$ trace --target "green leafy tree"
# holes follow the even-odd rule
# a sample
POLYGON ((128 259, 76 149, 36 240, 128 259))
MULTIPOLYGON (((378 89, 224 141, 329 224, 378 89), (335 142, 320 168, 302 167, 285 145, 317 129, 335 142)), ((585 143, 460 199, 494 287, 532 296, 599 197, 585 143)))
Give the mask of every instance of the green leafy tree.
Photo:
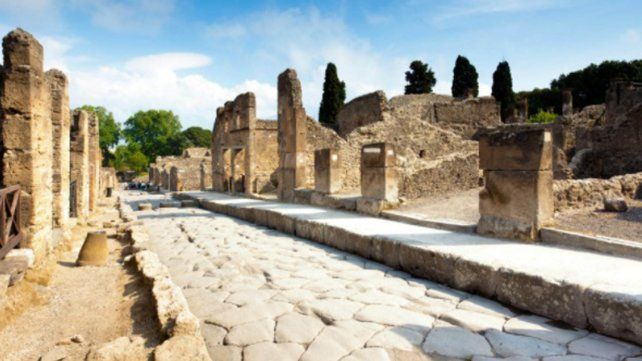
POLYGON ((512 111, 515 107, 516 101, 512 85, 512 79, 510 67, 507 61, 504 61, 499 63, 493 75, 492 95, 497 101, 501 102, 501 117, 503 121, 506 121, 512 111))
POLYGON ((406 71, 405 76, 407 83, 405 87, 405 94, 416 94, 431 93, 436 81, 433 70, 428 67, 428 65, 419 60, 415 60, 410 65, 410 71, 406 71))
POLYGON ((145 155, 148 160, 154 160, 157 156, 176 155, 180 155, 187 143, 186 139, 181 133, 181 124, 178 116, 171 111, 163 110, 149 110, 145 111, 139 111, 129 118, 125 123, 123 134, 128 144, 137 143, 140 147, 140 151, 145 155))
POLYGON ((99 121, 99 143, 103 159, 103 166, 107 166, 114 160, 114 155, 111 151, 112 148, 117 145, 121 137, 121 125, 114 120, 113 113, 108 111, 105 107, 101 106, 84 105, 79 108, 94 113, 99 121))
POLYGON ((339 79, 336 66, 332 63, 328 63, 326 68, 322 99, 319 111, 319 122, 328 127, 336 128, 337 118, 339 112, 343 106, 346 98, 346 86, 344 82, 339 79))
POLYGON ((479 88, 478 79, 478 74, 475 67, 471 64, 467 58, 459 55, 456 60, 455 66, 453 70, 453 80, 451 89, 453 97, 457 97, 459 98, 465 96, 468 89, 472 90, 474 96, 477 97, 479 88))
POLYGON ((188 142, 188 146, 193 147, 204 147, 209 148, 211 145, 211 141, 212 131, 198 126, 193 126, 185 129, 182 133, 188 142))
POLYGON ((114 168, 118 171, 124 171, 131 170, 140 173, 145 171, 148 165, 148 159, 143 153, 139 144, 135 143, 130 143, 126 145, 120 145, 115 149, 113 163, 114 168))
POLYGON ((547 112, 543 110, 539 110, 539 112, 529 118, 528 122, 531 123, 535 123, 546 124, 554 122, 557 119, 558 115, 553 113, 547 112))

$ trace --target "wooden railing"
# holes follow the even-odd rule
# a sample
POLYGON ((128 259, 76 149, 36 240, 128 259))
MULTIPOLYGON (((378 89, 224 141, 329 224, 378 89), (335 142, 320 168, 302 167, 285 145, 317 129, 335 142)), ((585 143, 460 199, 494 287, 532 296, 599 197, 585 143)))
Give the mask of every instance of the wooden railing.
POLYGON ((0 211, 0 260, 12 249, 19 245, 21 243, 23 236, 20 226, 20 185, 15 185, 0 190, 0 205, 2 209, 0 211))

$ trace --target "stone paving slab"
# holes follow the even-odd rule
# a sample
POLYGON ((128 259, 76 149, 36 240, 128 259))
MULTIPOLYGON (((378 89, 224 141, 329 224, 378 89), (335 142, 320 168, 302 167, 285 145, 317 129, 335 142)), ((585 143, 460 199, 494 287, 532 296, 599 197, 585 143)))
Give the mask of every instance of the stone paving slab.
POLYGON ((528 244, 424 227, 358 214, 311 206, 253 199, 212 192, 182 192, 178 197, 198 200, 202 208, 228 215, 314 241, 398 268, 411 274, 448 285, 452 287, 496 299, 506 304, 582 328, 591 327, 602 333, 642 344, 642 261, 584 251, 539 244, 528 244))
MULTIPOLYGON (((484 360, 512 356, 516 360, 537 357, 564 357, 568 359, 619 360, 642 356, 640 347, 604 336, 556 323, 551 320, 523 313, 487 299, 415 277, 405 272, 323 245, 226 216, 195 208, 163 209, 136 212, 149 234, 148 246, 168 268, 174 282, 180 286, 191 310, 201 320, 201 329, 211 356, 215 360, 367 360, 469 359, 484 360), (331 287, 318 287, 327 282, 331 287)), ((158 196, 127 195, 130 204, 158 196)))

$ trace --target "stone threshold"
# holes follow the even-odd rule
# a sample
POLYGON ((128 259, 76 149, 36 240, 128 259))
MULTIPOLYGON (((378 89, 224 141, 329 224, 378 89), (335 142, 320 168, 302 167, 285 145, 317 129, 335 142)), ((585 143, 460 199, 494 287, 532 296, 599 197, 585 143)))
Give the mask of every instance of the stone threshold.
POLYGON ((597 235, 591 235, 554 228, 544 228, 540 230, 540 236, 543 243, 551 244, 578 249, 582 249, 600 252, 623 257, 630 257, 642 259, 642 243, 629 240, 610 237, 597 235))
POLYGON ((260 200, 211 192, 183 192, 174 196, 183 199, 197 199, 202 208, 234 217, 334 247, 397 268, 414 275, 497 300, 509 305, 581 328, 588 328, 607 335, 642 344, 642 261, 547 245, 522 243, 414 225, 358 214, 313 206, 260 200))

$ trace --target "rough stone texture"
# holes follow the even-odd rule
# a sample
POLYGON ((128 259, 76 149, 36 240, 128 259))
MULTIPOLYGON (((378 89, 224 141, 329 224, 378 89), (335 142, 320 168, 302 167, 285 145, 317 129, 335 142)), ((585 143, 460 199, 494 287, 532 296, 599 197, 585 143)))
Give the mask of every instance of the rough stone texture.
POLYGON ((202 361, 211 361, 211 359, 202 338, 194 336, 176 336, 167 340, 155 349, 154 354, 154 360, 159 361, 172 361, 179 360, 202 361))
POLYGON ((619 176, 615 176, 609 179, 597 179, 593 178, 572 180, 558 180, 554 181, 555 211, 559 212, 572 209, 589 208, 598 208, 602 206, 604 198, 613 198, 636 199, 642 198, 642 172, 638 173, 630 174, 619 176))
POLYGON ((4 65, 0 88, 0 120, 2 124, 2 174, 1 182, 3 187, 14 185, 21 185, 21 226, 25 236, 27 245, 34 250, 39 259, 47 252, 52 236, 52 214, 51 210, 53 201, 52 182, 53 147, 52 143, 53 127, 50 117, 50 98, 43 67, 43 47, 32 35, 21 29, 16 29, 3 38, 4 65))
POLYGON ((324 194, 330 194, 339 192, 341 189, 341 162, 338 150, 326 148, 327 149, 316 150, 314 154, 315 191, 324 194))
POLYGON ((145 341, 144 339, 138 336, 130 337, 124 336, 99 346, 91 350, 87 356, 85 361, 144 361, 148 359, 148 356, 144 345, 145 341))
POLYGON ((294 189, 305 186, 307 178, 306 157, 306 124, 307 116, 302 103, 302 94, 301 85, 295 70, 288 69, 278 76, 278 128, 279 172, 278 195, 280 200, 289 201, 294 199, 294 189))
POLYGON ((337 117, 337 121, 338 127, 337 132, 340 136, 345 137, 356 128, 376 122, 383 122, 388 115, 389 111, 388 106, 388 100, 384 91, 378 91, 357 97, 343 106, 337 117))
POLYGON ((498 356, 508 357, 515 356, 538 357, 550 356, 565 355, 567 351, 565 346, 545 341, 535 338, 504 333, 494 330, 490 330, 486 333, 486 337, 494 349, 498 356))
POLYGON ((99 144, 99 121, 97 117, 93 112, 88 112, 88 140, 89 162, 89 210, 93 211, 97 209, 100 189, 100 178, 101 154, 99 144))
POLYGON ((227 101, 223 107, 218 108, 213 130, 211 154, 211 186, 215 191, 245 193, 249 194, 270 192, 276 188, 273 179, 278 166, 278 159, 277 122, 260 120, 256 118, 256 101, 254 93, 245 93, 237 96, 234 101, 227 101))
POLYGON ((212 184, 212 168, 210 163, 208 162, 202 162, 200 165, 200 189, 203 190, 211 188, 212 184))
POLYGON ((63 232, 67 230, 69 219, 69 208, 70 150, 70 117, 69 98, 67 90, 68 82, 65 74, 57 70, 48 70, 46 74, 51 100, 51 114, 53 147, 52 180, 53 202, 53 215, 54 225, 58 228, 63 229, 63 232))
POLYGON ((550 132, 539 126, 505 126, 480 134, 480 168, 484 170, 485 187, 480 193, 479 202, 480 220, 476 231, 481 234, 488 234, 531 241, 537 238, 539 229, 551 221, 554 209, 553 204, 552 142, 550 132))
POLYGON ((118 192, 119 188, 119 183, 116 174, 116 170, 111 167, 102 167, 100 171, 100 196, 105 199, 111 193, 111 197, 115 197, 118 192))
POLYGON ((492 356, 493 354, 491 347, 484 337, 480 335, 467 330, 441 321, 435 328, 430 331, 423 345, 423 350, 427 353, 459 358, 470 358, 474 356, 492 356))
POLYGON ((628 206, 626 201, 625 199, 621 199, 605 198, 603 202, 604 206, 604 211, 609 212, 625 212, 628 210, 628 206))
POLYGON ((362 149, 361 156, 361 193, 364 198, 369 198, 379 200, 384 200, 390 202, 398 202, 398 184, 396 164, 397 155, 394 147, 388 144, 380 143, 376 144, 365 145, 362 149))
POLYGON ((73 121, 70 136, 70 180, 75 183, 75 194, 76 206, 75 204, 76 217, 79 223, 86 222, 89 212, 89 156, 88 113, 83 110, 76 110, 73 114, 73 121))

